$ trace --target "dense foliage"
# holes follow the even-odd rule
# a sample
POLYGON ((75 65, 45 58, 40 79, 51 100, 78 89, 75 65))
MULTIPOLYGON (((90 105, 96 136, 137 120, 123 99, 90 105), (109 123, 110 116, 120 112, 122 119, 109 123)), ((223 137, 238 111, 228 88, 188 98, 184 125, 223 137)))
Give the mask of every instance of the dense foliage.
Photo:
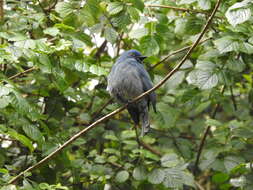
POLYGON ((33 171, 27 173, 14 184, 7 184, 10 179, 49 154, 79 131, 100 117, 116 109, 120 105, 107 103, 111 99, 106 91, 106 77, 115 59, 123 50, 136 49, 149 57, 144 63, 156 85, 179 61, 186 52, 186 49, 160 62, 164 58, 177 50, 190 45, 195 41, 215 5, 216 0, 152 0, 144 2, 140 0, 115 1, 111 0, 23 0, 19 1, 5 0, 0 20, 0 64, 1 68, 0 77, 0 182, 1 190, 18 189, 33 190, 76 189, 151 189, 211 189, 215 190, 242 189, 251 190, 253 186, 252 160, 253 156, 253 30, 253 3, 249 0, 241 1, 237 0, 223 1, 203 39, 208 39, 199 45, 180 69, 157 92, 158 101, 156 114, 150 111, 153 130, 141 140, 149 147, 138 146, 132 122, 125 110, 96 127, 64 149, 49 161, 33 171), (199 150, 200 142, 209 125, 210 129, 197 168, 194 166, 199 150), (158 6, 151 5, 168 5, 174 7, 158 6))

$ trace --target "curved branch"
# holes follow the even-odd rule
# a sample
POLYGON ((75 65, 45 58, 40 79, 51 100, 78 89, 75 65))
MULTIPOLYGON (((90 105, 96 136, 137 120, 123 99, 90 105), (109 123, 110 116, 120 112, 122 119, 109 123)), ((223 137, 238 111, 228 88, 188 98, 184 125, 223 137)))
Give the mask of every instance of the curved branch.
MULTIPOLYGON (((126 108, 128 104, 126 104, 103 117, 99 119, 90 125, 73 136, 62 145, 54 151, 34 165, 32 166, 20 173, 9 181, 8 184, 12 184, 20 178, 26 173, 31 171, 36 168, 40 166, 49 160, 63 149, 74 141, 82 135, 86 133, 97 125, 107 120, 118 113, 122 111, 126 108)), ((154 91, 160 87, 178 70, 183 64, 190 55, 195 48, 199 43, 201 39, 207 30, 208 26, 210 25, 213 18, 222 0, 218 0, 215 7, 212 12, 199 36, 183 58, 177 66, 165 76, 165 78, 152 88, 139 96, 135 98, 130 102, 132 103, 139 100, 150 93, 154 91)))

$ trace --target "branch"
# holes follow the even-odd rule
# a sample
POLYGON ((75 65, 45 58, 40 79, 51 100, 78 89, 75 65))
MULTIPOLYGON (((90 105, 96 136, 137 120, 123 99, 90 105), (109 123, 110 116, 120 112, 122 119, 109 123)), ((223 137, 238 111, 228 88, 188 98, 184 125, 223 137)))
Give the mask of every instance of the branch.
POLYGON ((233 104, 235 112, 236 110, 237 112, 237 105, 233 91, 233 88, 231 84, 229 87, 230 89, 231 97, 233 104))
POLYGON ((33 67, 31 68, 26 70, 22 72, 16 74, 8 78, 8 79, 13 80, 11 79, 17 78, 17 77, 32 71, 36 70, 38 68, 33 67))
POLYGON ((98 116, 108 105, 112 103, 113 99, 114 98, 110 98, 105 104, 101 106, 101 108, 92 114, 92 118, 91 122, 93 122, 98 116))
MULTIPOLYGON (((66 147, 82 135, 86 133, 97 125, 107 120, 118 113, 124 110, 129 105, 127 104, 102 117, 90 125, 73 136, 58 148, 47 156, 34 165, 32 166, 20 173, 9 181, 8 184, 12 184, 16 181, 26 173, 31 171, 36 168, 37 168, 49 160, 63 149, 66 147)), ((159 88, 180 68, 190 55, 195 48, 199 43, 201 39, 207 30, 208 26, 210 25, 213 18, 222 0, 218 0, 215 7, 212 12, 212 13, 208 19, 202 31, 197 39, 194 43, 180 62, 176 67, 165 76, 165 78, 152 88, 139 96, 135 98, 131 102, 131 103, 135 102, 139 100, 145 96, 159 88)))
MULTIPOLYGON (((178 53, 180 53, 190 48, 191 48, 191 46, 187 46, 182 48, 177 50, 176 50, 172 52, 161 60, 162 61, 157 62, 156 64, 151 66, 150 69, 150 70, 153 69, 159 65, 164 62, 170 57, 178 53)), ((208 38, 199 42, 199 44, 201 44, 213 38, 211 37, 209 38, 208 38)))
POLYGON ((95 59, 99 59, 102 53, 104 52, 107 45, 107 40, 105 40, 98 49, 94 56, 97 58, 95 59))
POLYGON ((162 153, 159 151, 155 149, 151 146, 148 144, 147 144, 141 140, 139 140, 140 145, 144 148, 155 154, 160 157, 162 156, 162 153))
POLYGON ((198 13, 209 15, 210 15, 210 13, 206 11, 191 9, 177 7, 166 5, 149 4, 148 4, 144 6, 154 8, 156 7, 161 8, 166 8, 173 9, 179 11, 187 12, 198 13))
MULTIPOLYGON (((196 161, 195 161, 193 173, 195 173, 196 174, 200 158, 205 142, 208 134, 209 134, 211 128, 210 124, 206 129, 200 143, 197 155, 196 161)), ((213 120, 216 116, 216 114, 220 106, 220 103, 217 103, 215 106, 214 111, 211 116, 211 117, 213 120)), ((221 94, 223 94, 225 87, 226 86, 222 86, 221 90, 221 94)))

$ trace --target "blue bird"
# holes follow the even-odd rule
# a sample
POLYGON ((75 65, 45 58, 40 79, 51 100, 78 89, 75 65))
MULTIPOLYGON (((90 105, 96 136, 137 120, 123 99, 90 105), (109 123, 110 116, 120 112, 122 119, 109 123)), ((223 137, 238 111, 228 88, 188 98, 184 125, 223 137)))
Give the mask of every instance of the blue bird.
POLYGON ((152 88, 153 84, 152 83, 149 75, 142 64, 142 61, 147 57, 141 55, 141 53, 136 50, 128 50, 121 54, 114 64, 108 77, 108 81, 107 90, 113 98, 115 98, 118 103, 123 104, 128 103, 127 109, 132 119, 137 126, 141 120, 142 125, 141 136, 143 136, 149 131, 150 127, 149 117, 148 113, 148 109, 151 101, 154 110, 156 113, 156 96, 155 91, 151 93, 134 103, 130 103, 129 102, 134 98, 138 96, 144 92, 152 88))

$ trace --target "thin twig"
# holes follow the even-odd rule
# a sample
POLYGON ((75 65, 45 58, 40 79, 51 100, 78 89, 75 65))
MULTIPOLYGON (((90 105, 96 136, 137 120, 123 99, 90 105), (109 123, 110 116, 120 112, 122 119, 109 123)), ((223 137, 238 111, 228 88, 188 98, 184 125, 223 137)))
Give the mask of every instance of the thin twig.
POLYGON ((100 58, 102 53, 104 52, 107 45, 107 40, 105 40, 98 49, 95 55, 96 59, 99 59, 100 58))
MULTIPOLYGON (((194 166, 194 174, 196 174, 200 158, 205 142, 208 134, 209 134, 211 128, 210 124, 206 129, 200 143, 196 159, 194 166)), ((221 104, 217 103, 214 108, 214 110, 211 116, 211 117, 213 120, 216 116, 218 110, 220 106, 220 105, 221 104)), ((225 86, 222 86, 221 90, 221 94, 223 94, 225 89, 225 86)))
MULTIPOLYGON (((12 184, 16 181, 26 173, 31 171, 40 166, 49 160, 63 149, 66 147, 78 138, 80 137, 96 126, 101 123, 122 111, 129 105, 127 104, 115 110, 103 117, 99 119, 90 125, 73 136, 63 144, 54 151, 34 165, 32 166, 20 173, 9 181, 8 184, 12 184)), ((139 100, 145 96, 159 88, 180 68, 187 59, 198 44, 204 35, 207 30, 208 26, 210 25, 213 18, 222 0, 218 0, 215 7, 212 12, 212 13, 208 19, 202 31, 197 39, 194 43, 180 62, 176 67, 165 76, 165 78, 152 88, 139 96, 135 98, 131 102, 131 103, 135 102, 139 100)))
MULTIPOLYGON (((176 50, 172 52, 161 60, 162 61, 157 62, 156 64, 151 66, 150 69, 150 70, 153 69, 159 65, 164 62, 170 57, 174 55, 182 52, 190 48, 192 46, 188 46, 184 47, 180 49, 176 50)), ((201 44, 213 38, 210 38, 212 37, 208 38, 199 42, 199 44, 201 44)))
POLYGON ((202 185, 196 181, 194 181, 196 186, 197 186, 199 190, 205 190, 204 187, 200 186, 202 185))
POLYGON ((99 110, 98 110, 92 114, 92 118, 91 122, 93 122, 98 116, 108 105, 112 103, 113 99, 114 98, 110 98, 105 104, 101 106, 99 110))
POLYGON ((232 103, 233 101, 234 110, 237 111, 237 105, 233 91, 233 88, 231 84, 229 87, 231 95, 232 103))
POLYGON ((120 46, 124 33, 123 31, 119 36, 118 42, 117 43, 117 47, 116 56, 118 56, 120 51, 120 46))
POLYGON ((157 155, 160 157, 162 156, 161 152, 159 152, 159 151, 155 149, 151 146, 148 144, 147 144, 141 140, 139 140, 140 145, 144 148, 157 155))
POLYGON ((199 10, 193 9, 189 9, 185 8, 177 7, 166 5, 149 4, 148 4, 144 6, 154 8, 158 7, 156 8, 166 8, 173 9, 179 11, 188 12, 199 13, 203 14, 210 15, 210 13, 206 11, 199 10))
POLYGON ((8 78, 9 79, 11 80, 20 76, 29 72, 36 70, 38 68, 33 67, 31 68, 30 68, 22 72, 16 74, 8 78))

